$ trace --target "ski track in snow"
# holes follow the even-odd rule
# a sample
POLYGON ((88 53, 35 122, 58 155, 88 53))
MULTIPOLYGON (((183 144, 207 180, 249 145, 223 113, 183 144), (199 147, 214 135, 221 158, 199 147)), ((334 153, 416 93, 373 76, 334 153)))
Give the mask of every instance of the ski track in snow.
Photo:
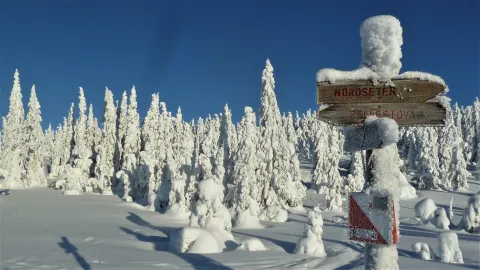
MULTIPOLYGON (((168 251, 168 235, 172 231, 188 224, 187 219, 147 211, 144 207, 121 201, 117 196, 100 196, 88 194, 80 196, 65 196, 56 190, 45 188, 12 190, 10 196, 0 196, 0 269, 190 269, 363 269, 363 245, 347 239, 347 221, 343 213, 324 211, 322 215, 325 222, 323 240, 327 254, 326 258, 292 255, 296 242, 303 233, 306 213, 293 208, 286 223, 261 222, 267 229, 232 230, 237 242, 246 237, 255 237, 262 240, 268 251, 249 252, 240 250, 215 254, 176 254, 168 251)), ((415 203, 426 197, 432 198, 438 206, 447 207, 451 197, 454 197, 454 223, 458 223, 466 206, 468 195, 475 193, 480 189, 480 182, 472 176, 469 181, 471 193, 431 191, 418 191, 419 198, 401 201, 401 237, 398 245, 400 269, 479 269, 480 235, 457 231, 465 262, 462 266, 418 259, 411 250, 411 245, 415 242, 426 242, 437 252, 438 248, 437 237, 439 230, 429 225, 418 225, 414 217, 413 207, 415 203)), ((319 202, 321 208, 325 208, 323 197, 309 191, 304 205, 307 210, 319 202)), ((309 164, 302 162, 303 176, 308 175, 309 164)), ((348 167, 348 162, 340 163, 348 167)))

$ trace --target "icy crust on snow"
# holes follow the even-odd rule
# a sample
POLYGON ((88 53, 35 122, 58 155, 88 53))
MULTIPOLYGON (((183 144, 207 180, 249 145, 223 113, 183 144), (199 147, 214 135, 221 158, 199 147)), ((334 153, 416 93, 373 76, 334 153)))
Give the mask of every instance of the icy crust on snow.
POLYGON ((328 82, 333 83, 337 81, 344 81, 367 80, 379 80, 380 76, 367 67, 363 67, 352 71, 343 71, 330 68, 326 68, 320 69, 317 73, 317 82, 328 82))

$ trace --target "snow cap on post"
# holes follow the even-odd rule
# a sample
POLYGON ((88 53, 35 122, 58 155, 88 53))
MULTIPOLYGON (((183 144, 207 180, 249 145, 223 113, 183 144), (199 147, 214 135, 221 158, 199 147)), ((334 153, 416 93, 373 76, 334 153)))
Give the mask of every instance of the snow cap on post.
POLYGON ((362 56, 361 67, 367 67, 384 78, 390 78, 399 74, 402 65, 400 61, 402 57, 401 46, 403 43, 402 32, 402 28, 398 19, 389 15, 373 16, 365 20, 360 27, 360 35, 362 39, 361 43, 362 51, 362 56))

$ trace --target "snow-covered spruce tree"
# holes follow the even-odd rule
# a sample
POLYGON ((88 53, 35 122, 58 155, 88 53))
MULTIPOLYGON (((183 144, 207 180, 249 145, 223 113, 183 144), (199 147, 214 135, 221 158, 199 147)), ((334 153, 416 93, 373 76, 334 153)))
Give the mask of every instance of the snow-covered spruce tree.
POLYGON ((88 149, 87 155, 94 160, 95 160, 96 150, 95 152, 96 144, 96 131, 98 127, 98 126, 95 125, 95 119, 93 111, 93 106, 94 105, 90 104, 87 119, 86 140, 87 149, 88 149))
POLYGON ((74 115, 74 103, 71 103, 70 110, 69 108, 68 116, 64 122, 64 127, 65 137, 63 157, 62 160, 63 160, 63 164, 70 164, 70 161, 75 144, 74 131, 75 120, 74 115))
POLYGON ((296 150, 298 147, 298 139, 295 130, 294 121, 293 116, 291 112, 288 112, 288 114, 284 121, 283 125, 286 133, 288 142, 294 145, 296 150))
POLYGON ((87 107, 86 100, 84 95, 84 91, 81 86, 79 89, 79 101, 78 105, 79 109, 79 116, 77 120, 74 128, 75 146, 73 151, 73 155, 74 155, 79 159, 84 159, 88 158, 88 149, 86 141, 86 136, 87 117, 86 113, 87 107))
POLYGON ((308 211, 308 220, 305 224, 305 231, 303 236, 298 241, 295 249, 293 253, 296 254, 304 254, 313 256, 318 257, 324 257, 327 255, 324 247, 322 238, 323 232, 323 220, 320 208, 317 206, 312 209, 308 211))
POLYGON ((199 165, 199 172, 197 180, 199 182, 205 179, 212 178, 215 183, 219 184, 220 195, 220 199, 223 203, 225 192, 222 180, 218 177, 223 175, 223 156, 219 156, 224 152, 218 152, 218 142, 220 134, 220 118, 216 114, 212 120, 210 114, 205 123, 204 134, 202 141, 200 143, 200 147, 199 149, 200 157, 198 157, 203 159, 199 165), (211 170, 209 172, 205 170, 211 170))
POLYGON ((98 188, 100 193, 106 195, 112 195, 112 180, 114 173, 114 153, 116 141, 116 110, 112 92, 106 87, 104 102, 103 131, 100 143, 96 149, 97 155, 97 163, 95 169, 95 174, 98 181, 98 188))
POLYGON ((42 151, 47 158, 46 164, 44 160, 43 164, 45 175, 49 175, 52 170, 53 165, 53 161, 55 158, 55 134, 51 126, 51 124, 50 123, 45 133, 44 139, 42 145, 43 150, 42 151))
POLYGON ((275 81, 273 75, 273 67, 267 58, 265 68, 262 75, 262 87, 259 125, 260 133, 259 144, 257 150, 259 168, 257 168, 257 180, 262 188, 261 193, 262 195, 260 203, 261 207, 265 209, 260 217, 261 219, 272 220, 278 220, 278 214, 282 211, 281 207, 287 206, 294 207, 301 205, 303 200, 306 195, 306 189, 300 181, 298 157, 294 145, 289 144, 285 131, 282 126, 280 112, 278 107, 274 90, 275 86, 275 81), (297 160, 292 163, 292 159, 297 160))
POLYGON ((462 126, 463 118, 462 111, 456 102, 453 107, 453 114, 455 125, 455 126, 457 129, 457 133, 462 140, 463 142, 463 133, 462 126))
POLYGON ((3 153, 1 161, 1 167, 9 172, 8 177, 1 182, 0 183, 0 188, 20 188, 24 186, 22 180, 25 176, 25 155, 23 150, 24 148, 23 129, 25 118, 25 114, 23 105, 19 74, 18 70, 15 69, 13 85, 9 100, 9 111, 5 119, 3 117, 3 129, 2 133, 3 137, 3 153))
POLYGON ((52 155, 51 171, 49 176, 57 176, 61 163, 61 157, 63 153, 64 147, 64 133, 62 125, 58 125, 56 130, 54 134, 54 147, 52 155))
POLYGON ((245 114, 238 127, 239 145, 238 150, 235 154, 233 160, 235 165, 232 176, 233 184, 233 197, 231 203, 228 207, 232 209, 232 213, 235 227, 242 228, 263 228, 259 222, 258 217, 260 210, 257 200, 259 192, 255 171, 257 164, 257 159, 256 152, 258 141, 258 130, 256 124, 256 116, 251 107, 245 107, 245 114))
POLYGON ((465 144, 464 154, 467 164, 474 162, 476 146, 477 144, 476 135, 475 118, 475 114, 473 106, 467 106, 463 111, 462 128, 464 132, 463 137, 465 144))
POLYGON ((474 102, 474 108, 476 135, 477 144, 475 154, 476 169, 480 169, 480 101, 477 96, 474 102))
POLYGON ((47 183, 44 171, 42 167, 43 159, 43 150, 44 136, 41 125, 42 118, 41 115, 40 105, 36 95, 35 86, 33 84, 31 91, 30 99, 28 105, 29 110, 28 111, 24 127, 25 133, 24 133, 26 145, 26 158, 25 162, 26 174, 25 187, 46 186, 47 183))
MULTIPOLYGON (((127 126, 127 107, 128 109, 127 93, 125 90, 122 95, 122 99, 120 105, 117 109, 116 133, 117 140, 115 148, 115 171, 114 169, 115 174, 120 171, 123 163, 123 152, 125 141, 125 137, 127 126)), ((117 180, 115 176, 115 183, 117 183, 117 180)))
POLYGON ((124 150, 123 152, 124 156, 122 167, 122 169, 128 176, 128 178, 125 178, 123 182, 124 192, 123 198, 128 201, 132 199, 127 198, 134 193, 130 193, 131 189, 134 187, 136 179, 136 171, 138 164, 138 159, 137 155, 139 154, 140 146, 140 142, 139 115, 137 111, 137 98, 135 86, 132 86, 131 93, 128 107, 126 123, 127 125, 125 137, 124 150))
MULTIPOLYGON (((220 133, 218 141, 218 151, 224 151, 218 154, 223 155, 223 162, 224 176, 222 180, 225 190, 225 194, 226 196, 229 192, 228 186, 232 184, 232 175, 234 167, 233 158, 234 153, 237 151, 238 141, 237 134, 235 126, 232 122, 232 118, 231 111, 228 107, 228 104, 226 104, 223 111, 221 119, 220 128, 220 133)), ((226 200, 231 199, 227 195, 226 200)))
POLYGON ((364 151, 358 151, 354 153, 353 152, 351 163, 349 170, 348 181, 348 190, 351 192, 359 192, 363 189, 365 181, 364 175, 365 171, 364 166, 364 162, 365 156, 364 151))
POLYGON ((437 132, 435 128, 431 127, 424 127, 418 129, 420 133, 419 137, 420 139, 420 143, 419 162, 416 174, 416 176, 418 179, 418 187, 421 189, 436 189, 441 187, 442 182, 440 178, 440 171, 438 153, 438 143, 437 132))
POLYGON ((468 190, 469 186, 467 179, 470 174, 467 169, 467 164, 464 157, 463 151, 464 147, 463 147, 464 141, 459 140, 454 144, 453 151, 453 158, 450 165, 447 176, 448 180, 451 184, 451 187, 456 190, 461 190, 459 191, 468 190))
POLYGON ((319 121, 319 122, 315 147, 315 151, 316 161, 313 174, 313 181, 319 194, 324 194, 327 202, 327 207, 332 210, 341 210, 342 203, 341 198, 341 194, 343 186, 343 180, 338 170, 338 166, 340 155, 338 149, 339 146, 337 133, 329 127, 326 123, 319 121))
POLYGON ((173 147, 172 143, 175 131, 174 121, 164 102, 160 102, 160 107, 161 115, 160 113, 158 132, 159 130, 159 141, 157 142, 158 152, 159 156, 157 160, 157 172, 156 176, 157 182, 156 199, 155 204, 157 209, 163 209, 167 207, 169 202, 169 195, 171 188, 171 183, 169 170, 173 168, 167 166, 167 160, 170 158, 174 158, 173 147))
POLYGON ((417 170, 416 162, 418 155, 418 147, 419 143, 417 141, 418 131, 416 127, 414 127, 413 129, 412 127, 410 134, 408 135, 408 139, 409 147, 408 145, 407 163, 409 168, 413 170, 417 170))
POLYGON ((160 135, 158 128, 159 128, 159 94, 152 94, 152 99, 150 107, 146 117, 143 122, 141 132, 141 154, 142 156, 140 162, 143 171, 149 173, 144 173, 143 177, 139 177, 136 186, 137 193, 134 197, 142 197, 148 199, 150 209, 154 211, 154 205, 156 197, 156 187, 157 183, 156 179, 155 162, 159 156, 157 152, 158 148, 159 135, 160 135))
POLYGON ((459 139, 455 125, 453 115, 451 111, 447 111, 447 115, 446 124, 442 129, 440 135, 440 140, 439 144, 440 148, 439 155, 439 163, 440 173, 439 177, 443 180, 442 186, 447 189, 452 187, 451 179, 449 175, 451 167, 454 146, 459 143, 459 139))

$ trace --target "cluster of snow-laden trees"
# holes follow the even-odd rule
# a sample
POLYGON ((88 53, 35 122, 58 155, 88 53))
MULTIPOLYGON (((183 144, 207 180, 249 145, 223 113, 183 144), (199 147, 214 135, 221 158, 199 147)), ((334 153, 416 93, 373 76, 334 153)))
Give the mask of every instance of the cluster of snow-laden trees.
MULTIPOLYGON (((286 220, 285 209, 301 206, 307 191, 301 182, 299 159, 312 162, 312 179, 301 179, 312 182, 312 187, 325 196, 329 209, 338 209, 341 205, 341 195, 362 190, 364 186, 365 151, 351 153, 352 160, 348 177, 341 177, 338 166, 343 150, 344 138, 342 129, 316 119, 316 112, 308 111, 302 115, 289 113, 281 116, 276 100, 273 68, 268 59, 262 75, 261 105, 258 117, 252 108, 246 106, 244 117, 235 126, 230 110, 226 104, 222 113, 188 122, 183 119, 180 107, 175 115, 168 111, 165 103, 160 101, 159 93, 153 94, 149 111, 142 121, 137 110, 137 96, 135 86, 131 89, 129 97, 124 90, 120 103, 115 100, 112 92, 107 88, 105 92, 103 115, 100 127, 91 105, 87 108, 87 102, 82 87, 77 107, 73 102, 62 124, 54 130, 50 125, 46 131, 42 130, 40 105, 33 85, 26 115, 23 108, 19 74, 15 72, 9 111, 3 122, 0 145, 0 188, 17 188, 46 186, 50 180, 52 187, 63 190, 65 194, 78 194, 82 192, 94 192, 104 194, 120 193, 126 201, 134 201, 149 206, 151 210, 187 213, 195 212, 198 205, 205 203, 199 195, 199 182, 206 180, 217 184, 217 194, 209 200, 210 207, 220 203, 228 208, 237 226, 251 226, 259 220, 286 220)), ((456 105, 449 111, 445 127, 415 127, 401 128, 398 148, 405 167, 416 173, 418 188, 467 189, 468 166, 480 166, 480 102, 477 97, 472 106, 461 108, 456 105)))
POLYGON ((418 188, 423 189, 464 190, 469 188, 467 179, 470 175, 468 169, 480 169, 480 102, 477 97, 472 106, 462 107, 461 109, 456 103, 451 110, 447 110, 446 126, 442 127, 413 127, 403 128, 400 130, 401 138, 398 144, 401 156, 405 161, 404 165, 415 172, 415 179, 417 180, 418 188))

